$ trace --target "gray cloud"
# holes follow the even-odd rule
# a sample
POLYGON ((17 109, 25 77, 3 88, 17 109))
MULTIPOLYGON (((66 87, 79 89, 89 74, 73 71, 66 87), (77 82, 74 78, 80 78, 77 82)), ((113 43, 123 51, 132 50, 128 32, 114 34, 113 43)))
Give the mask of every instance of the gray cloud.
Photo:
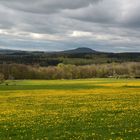
POLYGON ((125 0, 121 1, 115 0, 103 0, 103 1, 95 5, 90 5, 87 7, 82 8, 74 10, 69 10, 69 9, 63 14, 66 14, 66 16, 79 20, 87 22, 87 21, 90 22, 107 25, 117 27, 115 26, 130 27, 140 27, 140 13, 139 15, 140 9, 140 3, 138 0, 134 0, 133 2, 130 0, 125 0))
POLYGON ((4 0, 0 0, 0 37, 1 35, 0 43, 0 47, 19 49, 42 50, 58 50, 69 49, 82 46, 85 47, 90 47, 102 51, 140 51, 140 40, 139 42, 140 34, 140 2, 137 0, 125 0, 121 1, 115 0, 75 0, 74 2, 69 0, 23 0, 12 0, 8 1, 4 0))
POLYGON ((97 2, 101 0, 77 0, 73 2, 69 0, 38 0, 40 1, 36 0, 23 0, 25 1, 19 0, 12 0, 9 2, 10 1, 1 0, 1 3, 6 6, 10 8, 11 8, 24 11, 27 12, 37 13, 48 14, 52 13, 57 12, 60 10, 67 9, 76 9, 84 7, 87 7, 89 5, 97 2))

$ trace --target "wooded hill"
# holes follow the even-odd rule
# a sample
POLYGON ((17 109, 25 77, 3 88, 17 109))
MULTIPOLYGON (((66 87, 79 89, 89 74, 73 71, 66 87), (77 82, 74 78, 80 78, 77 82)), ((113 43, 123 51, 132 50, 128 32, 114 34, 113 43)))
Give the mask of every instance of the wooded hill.
POLYGON ((76 48, 78 49, 64 51, 56 52, 41 52, 21 51, 15 50, 17 51, 11 50, 0 50, 0 64, 10 64, 14 63, 19 64, 35 65, 44 66, 57 66, 59 63, 77 65, 83 65, 100 64, 116 62, 120 63, 125 62, 140 62, 140 54, 139 52, 129 53, 114 53, 100 52, 87 48, 76 48))

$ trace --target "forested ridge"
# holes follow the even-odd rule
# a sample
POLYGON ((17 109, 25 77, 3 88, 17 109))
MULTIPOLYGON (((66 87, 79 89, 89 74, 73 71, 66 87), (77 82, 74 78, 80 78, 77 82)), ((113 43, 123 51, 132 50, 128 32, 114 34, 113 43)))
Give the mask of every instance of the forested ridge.
POLYGON ((78 49, 65 51, 59 52, 49 52, 51 53, 45 52, 35 52, 17 51, 4 51, 0 53, 0 64, 7 63, 5 64, 10 64, 14 63, 19 64, 36 65, 43 66, 57 66, 59 63, 77 65, 83 65, 100 64, 118 62, 116 63, 131 62, 140 62, 140 53, 111 53, 99 52, 86 48, 76 48, 78 49))

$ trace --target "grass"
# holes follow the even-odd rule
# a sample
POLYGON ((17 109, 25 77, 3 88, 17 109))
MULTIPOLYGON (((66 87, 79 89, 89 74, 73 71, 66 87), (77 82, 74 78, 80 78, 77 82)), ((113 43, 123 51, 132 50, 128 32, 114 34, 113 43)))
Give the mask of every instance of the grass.
POLYGON ((110 79, 87 79, 85 80, 57 80, 47 81, 41 80, 6 81, 7 84, 0 85, 0 140, 95 140, 140 140, 140 80, 130 79, 132 80, 120 79, 122 80, 110 79))

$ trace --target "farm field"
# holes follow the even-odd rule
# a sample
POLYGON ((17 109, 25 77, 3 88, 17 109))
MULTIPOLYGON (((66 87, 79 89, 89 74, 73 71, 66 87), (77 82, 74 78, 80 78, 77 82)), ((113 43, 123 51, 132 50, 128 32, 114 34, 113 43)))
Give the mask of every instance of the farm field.
POLYGON ((6 81, 4 84, 0 85, 0 140, 140 140, 140 80, 130 79, 86 79, 84 80, 52 80, 48 81, 42 80, 33 80, 11 81, 6 81))

